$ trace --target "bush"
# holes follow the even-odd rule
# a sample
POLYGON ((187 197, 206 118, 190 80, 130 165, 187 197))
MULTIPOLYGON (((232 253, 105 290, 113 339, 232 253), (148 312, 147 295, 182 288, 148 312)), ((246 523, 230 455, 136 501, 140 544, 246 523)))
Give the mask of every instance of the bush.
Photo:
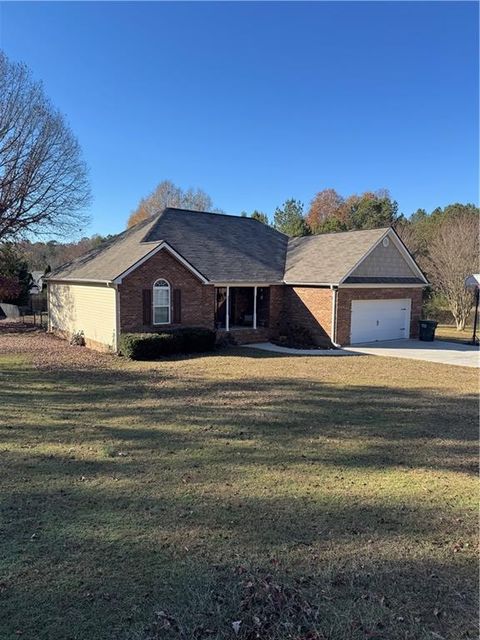
POLYGON ((82 330, 78 330, 80 331, 74 332, 71 336, 70 341, 70 345, 75 346, 85 346, 85 342, 84 333, 82 330))
POLYGON ((174 354, 210 351, 214 349, 216 336, 214 331, 202 328, 183 328, 179 329, 167 330, 161 333, 149 333, 127 334, 121 335, 119 350, 122 355, 134 360, 152 360, 174 354))
POLYGON ((308 349, 317 347, 315 341, 309 329, 301 325, 296 324, 286 323, 279 331, 279 337, 276 341, 277 343, 290 348, 308 349))
POLYGON ((171 333, 161 333, 157 334, 145 333, 143 334, 125 334, 120 337, 120 353, 126 357, 135 360, 150 360, 180 352, 182 343, 176 336, 171 333))
POLYGON ((190 353, 210 351, 214 349, 216 340, 216 332, 202 327, 194 327, 190 328, 182 328, 173 331, 178 335, 181 336, 183 341, 182 350, 183 353, 190 353))

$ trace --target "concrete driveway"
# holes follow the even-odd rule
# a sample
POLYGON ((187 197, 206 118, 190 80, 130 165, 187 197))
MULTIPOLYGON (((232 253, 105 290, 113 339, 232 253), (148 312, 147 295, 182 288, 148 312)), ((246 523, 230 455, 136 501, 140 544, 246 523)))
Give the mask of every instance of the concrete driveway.
POLYGON ((351 352, 373 355, 413 359, 451 365, 471 367, 480 367, 480 355, 479 348, 471 345, 466 345, 459 343, 441 341, 425 342, 417 340, 392 340, 348 347, 344 350, 351 352))

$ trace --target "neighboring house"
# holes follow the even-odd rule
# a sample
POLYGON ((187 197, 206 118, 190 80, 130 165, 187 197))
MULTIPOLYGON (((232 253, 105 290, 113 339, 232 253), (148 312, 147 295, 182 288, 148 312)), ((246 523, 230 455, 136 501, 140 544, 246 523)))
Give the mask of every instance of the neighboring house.
POLYGON ((28 306, 32 312, 43 312, 47 310, 47 301, 46 292, 43 287, 45 272, 43 271, 32 271, 30 274, 32 279, 29 291, 29 295, 28 306))
POLYGON ((155 332, 181 326, 201 326, 216 329, 220 335, 229 331, 237 343, 262 341, 299 328, 307 328, 318 345, 332 342, 339 345, 416 336, 421 312, 422 290, 428 282, 394 230, 389 228, 291 238, 253 219, 249 218, 168 208, 161 213, 116 236, 113 240, 51 273, 48 277, 49 328, 67 336, 82 330, 88 346, 117 350, 119 335, 125 332, 155 332))
POLYGON ((44 271, 35 271, 35 270, 30 273, 31 277, 31 283, 29 293, 32 295, 36 295, 41 294, 43 287, 43 283, 44 271))

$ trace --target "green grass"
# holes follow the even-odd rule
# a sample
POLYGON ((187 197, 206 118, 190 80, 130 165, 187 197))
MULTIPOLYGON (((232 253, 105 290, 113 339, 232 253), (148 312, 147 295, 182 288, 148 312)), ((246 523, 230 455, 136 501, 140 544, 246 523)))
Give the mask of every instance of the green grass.
POLYGON ((476 493, 477 378, 476 371, 427 363, 365 356, 338 358, 278 357, 253 351, 227 351, 214 355, 152 363, 132 363, 112 359, 109 365, 42 370, 32 366, 27 348, 23 354, 0 357, 0 479, 2 490, 0 533, 0 639, 48 640, 267 639, 328 640, 426 640, 476 638, 476 493), (238 636, 231 625, 241 620, 238 636))

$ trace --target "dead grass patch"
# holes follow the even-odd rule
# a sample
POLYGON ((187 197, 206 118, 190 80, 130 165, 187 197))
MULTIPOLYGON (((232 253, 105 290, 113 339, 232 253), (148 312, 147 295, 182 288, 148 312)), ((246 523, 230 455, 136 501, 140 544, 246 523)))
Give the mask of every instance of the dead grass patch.
POLYGON ((212 355, 136 364, 68 345, 41 333, 0 335, 0 480, 2 487, 0 538, 2 559, 0 637, 39 640, 136 640, 221 638, 318 640, 322 639, 455 640, 477 636, 477 480, 477 371, 423 362, 363 356, 344 358, 283 357, 256 351, 228 350, 212 355))

